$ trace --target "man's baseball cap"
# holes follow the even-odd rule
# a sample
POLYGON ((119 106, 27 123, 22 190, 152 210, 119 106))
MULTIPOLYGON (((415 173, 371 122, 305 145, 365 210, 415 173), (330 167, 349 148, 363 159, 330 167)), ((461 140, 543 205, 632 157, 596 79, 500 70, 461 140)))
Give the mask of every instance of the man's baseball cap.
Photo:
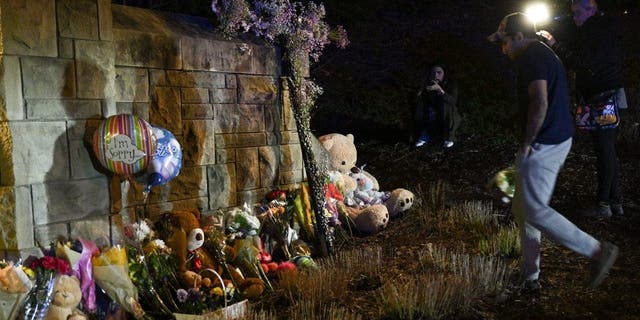
POLYGON ((535 33, 535 28, 532 21, 523 13, 519 12, 515 12, 508 15, 503 18, 498 26, 498 30, 486 38, 491 42, 498 44, 502 42, 506 36, 511 35, 518 32, 521 32, 526 35, 535 33))

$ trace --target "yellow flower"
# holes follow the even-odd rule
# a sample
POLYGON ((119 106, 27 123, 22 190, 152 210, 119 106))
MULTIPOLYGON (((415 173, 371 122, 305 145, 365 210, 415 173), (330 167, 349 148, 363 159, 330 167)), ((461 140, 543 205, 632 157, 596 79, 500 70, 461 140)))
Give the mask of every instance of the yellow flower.
POLYGON ((223 294, 223 292, 222 288, 218 287, 214 287, 216 288, 213 288, 210 292, 211 295, 220 296, 224 295, 223 294))

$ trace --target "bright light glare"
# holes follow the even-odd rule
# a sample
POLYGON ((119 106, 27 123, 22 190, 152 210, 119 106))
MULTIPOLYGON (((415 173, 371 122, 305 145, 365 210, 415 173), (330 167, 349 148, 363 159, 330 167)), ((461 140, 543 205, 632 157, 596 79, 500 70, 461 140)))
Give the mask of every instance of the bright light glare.
POLYGON ((535 25, 539 25, 545 22, 549 19, 550 15, 549 10, 546 4, 542 3, 530 4, 525 10, 525 13, 529 18, 535 25))

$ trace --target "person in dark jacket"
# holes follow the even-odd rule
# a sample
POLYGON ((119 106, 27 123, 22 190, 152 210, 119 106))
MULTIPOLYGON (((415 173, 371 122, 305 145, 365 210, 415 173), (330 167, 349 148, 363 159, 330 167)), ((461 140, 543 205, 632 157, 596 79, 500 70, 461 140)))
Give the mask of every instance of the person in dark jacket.
MULTIPOLYGON (((578 29, 569 43, 557 40, 548 32, 543 30, 538 33, 546 40, 547 45, 551 46, 567 67, 576 73, 577 100, 579 104, 588 103, 615 95, 619 110, 626 109, 626 99, 622 85, 622 65, 621 26, 619 21, 613 17, 605 15, 598 11, 598 6, 596 0, 577 0, 572 2, 573 20, 578 29)), ((597 158, 597 170, 598 182, 596 206, 585 211, 585 215, 609 218, 613 215, 622 216, 623 212, 619 187, 619 166, 616 149, 617 128, 595 129, 592 136, 597 158)))
POLYGON ((453 146, 455 141, 455 134, 460 122, 460 117, 456 106, 458 94, 458 87, 455 81, 446 76, 444 68, 441 64, 435 64, 431 66, 429 74, 421 86, 418 96, 418 102, 416 110, 416 121, 419 132, 419 137, 416 143, 416 147, 421 147, 433 139, 441 140, 444 148, 449 148, 453 146))

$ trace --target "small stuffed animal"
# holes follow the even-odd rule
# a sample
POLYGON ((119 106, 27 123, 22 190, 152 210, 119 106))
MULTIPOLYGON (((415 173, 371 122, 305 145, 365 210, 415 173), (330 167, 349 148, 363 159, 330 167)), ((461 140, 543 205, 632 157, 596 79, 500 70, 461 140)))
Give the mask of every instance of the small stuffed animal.
MULTIPOLYGON (((378 191, 374 190, 374 181, 370 178, 371 176, 361 171, 356 173, 351 173, 350 176, 356 181, 357 185, 357 189, 354 193, 354 200, 355 205, 360 206, 367 206, 377 204, 381 204, 388 199, 388 195, 383 192, 378 191)), ((345 202, 352 207, 353 205, 349 203, 350 201, 345 202)))
POLYGON ((80 286, 80 282, 75 276, 61 275, 57 280, 54 289, 54 295, 44 320, 86 320, 87 318, 77 307, 82 298, 82 294, 80 286))
POLYGON ((386 200, 385 205, 387 207, 390 217, 393 218, 408 210, 412 207, 414 199, 414 195, 411 191, 401 188, 399 188, 392 191, 388 199, 386 200))

